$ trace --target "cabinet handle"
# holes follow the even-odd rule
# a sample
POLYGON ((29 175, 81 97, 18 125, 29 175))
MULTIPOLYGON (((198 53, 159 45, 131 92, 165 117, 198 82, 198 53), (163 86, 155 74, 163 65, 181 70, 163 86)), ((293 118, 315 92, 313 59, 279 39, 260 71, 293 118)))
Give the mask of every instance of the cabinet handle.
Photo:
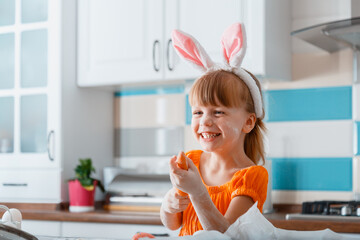
POLYGON ((169 71, 173 71, 174 67, 175 66, 170 66, 170 48, 172 41, 172 39, 170 39, 168 40, 167 49, 167 66, 169 71))
POLYGON ((26 187, 29 185, 26 183, 3 183, 2 185, 5 187, 26 187))
POLYGON ((153 67, 156 72, 158 72, 160 69, 160 67, 156 66, 156 54, 155 52, 156 50, 157 45, 159 49, 160 46, 160 44, 159 40, 155 40, 153 44, 153 67))
POLYGON ((48 135, 47 144, 47 148, 48 156, 51 162, 52 161, 54 160, 54 157, 51 153, 50 148, 50 141, 52 136, 54 136, 54 134, 55 134, 53 130, 51 130, 48 135))

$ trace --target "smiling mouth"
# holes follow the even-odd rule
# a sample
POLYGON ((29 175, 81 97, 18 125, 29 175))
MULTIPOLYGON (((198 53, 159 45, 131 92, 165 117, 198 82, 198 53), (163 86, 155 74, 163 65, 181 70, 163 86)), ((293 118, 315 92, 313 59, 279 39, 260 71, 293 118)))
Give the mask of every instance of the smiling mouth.
POLYGON ((207 139, 215 138, 216 137, 222 135, 219 133, 210 133, 212 134, 208 133, 202 133, 200 134, 202 138, 207 139))

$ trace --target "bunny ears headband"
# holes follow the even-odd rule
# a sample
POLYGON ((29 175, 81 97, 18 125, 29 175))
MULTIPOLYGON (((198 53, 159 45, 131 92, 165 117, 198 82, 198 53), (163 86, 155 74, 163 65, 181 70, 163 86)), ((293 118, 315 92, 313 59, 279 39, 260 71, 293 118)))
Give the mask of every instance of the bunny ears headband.
POLYGON ((235 23, 226 29, 222 36, 221 44, 225 66, 217 63, 214 63, 204 49, 197 40, 190 35, 178 30, 174 30, 172 33, 172 39, 174 47, 178 54, 195 67, 199 69, 203 72, 219 69, 222 69, 234 73, 242 79, 248 87, 254 102, 255 108, 255 113, 257 118, 261 118, 263 115, 261 95, 260 90, 255 81, 250 74, 240 67, 246 52, 246 35, 244 25, 240 23, 235 23))

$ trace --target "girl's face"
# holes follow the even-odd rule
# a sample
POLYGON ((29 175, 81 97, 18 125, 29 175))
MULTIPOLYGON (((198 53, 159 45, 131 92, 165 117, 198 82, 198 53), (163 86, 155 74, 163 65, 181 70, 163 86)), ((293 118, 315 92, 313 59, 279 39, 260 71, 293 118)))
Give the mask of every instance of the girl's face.
POLYGON ((233 151, 243 146, 244 140, 246 133, 250 132, 254 126, 256 119, 254 113, 249 113, 242 107, 231 108, 220 105, 221 106, 203 106, 195 104, 192 108, 192 130, 195 137, 205 151, 212 152, 216 152, 233 151))

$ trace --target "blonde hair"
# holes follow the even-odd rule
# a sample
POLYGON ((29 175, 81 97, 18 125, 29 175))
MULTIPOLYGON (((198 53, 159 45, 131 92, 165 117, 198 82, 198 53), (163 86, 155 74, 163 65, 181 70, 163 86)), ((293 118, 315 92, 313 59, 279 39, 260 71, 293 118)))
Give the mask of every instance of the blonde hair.
MULTIPOLYGON (((244 105, 247 112, 251 113, 255 113, 255 106, 250 92, 247 86, 240 77, 233 73, 223 70, 216 70, 208 73, 197 79, 190 90, 189 97, 190 106, 195 104, 195 103, 206 106, 210 105, 215 106, 222 105, 226 107, 240 107, 244 105)), ((266 132, 266 128, 262 120, 263 118, 257 118, 253 129, 245 136, 244 149, 245 153, 257 166, 261 160, 265 164, 264 139, 264 133, 266 132)), ((254 80, 259 88, 261 94, 261 87, 257 78, 252 73, 248 72, 254 80)))

